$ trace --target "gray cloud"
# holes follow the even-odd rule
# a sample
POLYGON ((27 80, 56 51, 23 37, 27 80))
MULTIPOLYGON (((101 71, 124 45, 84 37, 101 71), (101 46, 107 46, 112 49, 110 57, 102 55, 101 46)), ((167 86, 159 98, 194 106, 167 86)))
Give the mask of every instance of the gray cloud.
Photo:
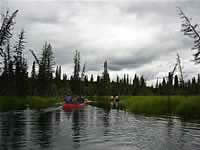
MULTIPOLYGON (((182 56, 192 55, 189 50, 192 46, 192 40, 184 36, 180 31, 180 27, 181 21, 177 12, 176 7, 179 6, 183 9, 185 13, 192 17, 194 22, 198 23, 200 19, 199 14, 200 11, 198 7, 200 4, 199 0, 189 1, 191 0, 134 0, 100 0, 79 0, 75 1, 63 0, 45 0, 41 1, 37 0, 8 0, 7 4, 4 0, 4 6, 8 5, 11 10, 17 9, 21 10, 17 17, 16 31, 18 31, 22 28, 25 28, 27 35, 27 48, 33 48, 39 53, 45 40, 53 44, 56 60, 58 64, 63 66, 65 71, 72 70, 73 64, 73 51, 77 49, 81 52, 81 57, 82 63, 87 62, 87 71, 94 71, 98 72, 103 69, 103 64, 104 60, 108 60, 109 64, 109 70, 112 72, 117 72, 124 71, 124 69, 132 71, 133 70, 138 71, 144 74, 150 70, 158 71, 163 71, 161 66, 155 64, 168 62, 170 59, 165 59, 167 55, 175 55, 178 50, 182 56)), ((183 57, 187 60, 191 59, 191 57, 183 57)), ((30 58, 29 63, 32 61, 30 58)))

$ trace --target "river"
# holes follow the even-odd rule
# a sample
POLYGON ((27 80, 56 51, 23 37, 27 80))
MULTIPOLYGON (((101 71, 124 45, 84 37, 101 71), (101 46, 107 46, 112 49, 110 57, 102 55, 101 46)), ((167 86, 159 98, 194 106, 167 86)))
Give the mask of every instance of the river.
POLYGON ((28 109, 26 110, 20 111, 0 112, 0 149, 3 150, 59 150, 74 150, 78 149, 85 150, 191 150, 200 149, 200 124, 181 121, 180 119, 173 117, 147 117, 140 115, 136 115, 120 110, 111 109, 110 111, 92 106, 86 106, 84 109, 65 112, 61 109, 55 110, 48 109, 44 111, 37 111, 28 109))

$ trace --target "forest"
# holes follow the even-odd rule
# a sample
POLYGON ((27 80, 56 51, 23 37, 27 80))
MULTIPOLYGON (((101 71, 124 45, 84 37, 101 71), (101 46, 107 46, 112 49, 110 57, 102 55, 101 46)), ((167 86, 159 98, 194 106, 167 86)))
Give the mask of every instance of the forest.
MULTIPOLYGON (((154 96, 171 95, 199 95, 200 91, 200 74, 197 74, 197 77, 192 77, 191 80, 183 81, 178 75, 174 75, 174 71, 170 72, 167 77, 157 81, 156 85, 148 86, 146 85, 146 81, 142 75, 132 74, 126 74, 122 77, 117 76, 115 81, 110 78, 107 61, 105 60, 102 74, 98 75, 95 79, 92 73, 89 78, 86 71, 86 65, 81 66, 81 55, 79 51, 75 50, 73 61, 74 65, 74 71, 72 76, 68 76, 66 73, 62 73, 62 66, 56 64, 54 53, 55 51, 51 43, 45 42, 40 52, 40 55, 36 55, 35 51, 26 48, 26 33, 23 29, 19 32, 17 40, 13 40, 13 32, 19 11, 17 10, 11 13, 8 11, 3 15, 0 24, 0 76, 0 96, 54 96, 73 95, 96 96, 103 96, 114 95, 127 96, 150 95, 154 96), (31 53, 35 61, 32 62, 32 65, 28 65, 25 50, 31 53), (27 73, 30 66, 31 72, 27 73), (130 77, 135 77, 131 81, 130 77)), ((185 36, 191 37, 194 42, 193 51, 194 49, 194 62, 198 64, 200 61, 200 37, 197 24, 193 25, 183 12, 179 7, 179 14, 182 21, 181 28, 182 26, 181 32, 183 32, 185 36)))

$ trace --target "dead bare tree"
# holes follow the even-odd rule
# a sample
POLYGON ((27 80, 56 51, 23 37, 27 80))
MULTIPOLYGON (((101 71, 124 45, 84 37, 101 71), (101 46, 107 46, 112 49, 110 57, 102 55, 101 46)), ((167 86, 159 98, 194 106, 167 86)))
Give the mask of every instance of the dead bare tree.
POLYGON ((29 49, 29 50, 33 56, 38 65, 40 65, 40 62, 37 56, 33 50, 29 49))
POLYGON ((191 19, 188 18, 182 10, 181 8, 178 8, 179 13, 180 17, 182 20, 181 28, 182 26, 181 32, 183 32, 185 36, 186 35, 192 38, 194 43, 193 48, 192 46, 192 50, 193 50, 197 51, 193 54, 194 58, 194 62, 198 64, 200 63, 200 32, 199 25, 197 24, 192 25, 194 24, 192 24, 191 19))
POLYGON ((12 34, 13 35, 11 31, 13 30, 13 27, 15 23, 14 19, 16 16, 18 12, 18 10, 14 11, 10 16, 8 10, 4 16, 3 14, 3 19, 0 29, 0 56, 3 57, 4 57, 4 50, 3 48, 7 43, 10 38, 12 38, 12 34))

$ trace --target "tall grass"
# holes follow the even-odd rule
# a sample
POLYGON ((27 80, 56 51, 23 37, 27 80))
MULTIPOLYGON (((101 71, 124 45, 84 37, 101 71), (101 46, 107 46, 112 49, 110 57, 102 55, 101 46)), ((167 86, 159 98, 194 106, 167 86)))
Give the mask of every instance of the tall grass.
MULTIPOLYGON (((120 108, 123 108, 130 112, 137 113, 135 114, 155 115, 172 115, 181 116, 182 118, 189 119, 200 119, 200 96, 121 96, 120 99, 120 108)), ((108 96, 93 96, 87 98, 96 102, 95 105, 101 107, 106 108, 110 108, 110 97, 108 96)))
POLYGON ((34 96, 32 97, 27 97, 29 101, 29 102, 28 104, 31 109, 39 109, 46 108, 52 106, 53 106, 58 103, 63 102, 63 99, 58 97, 46 97, 34 96))
POLYGON ((0 111, 4 111, 18 109, 22 109, 26 108, 26 107, 28 103, 28 99, 25 97, 9 96, 0 96, 0 111))
POLYGON ((153 96, 124 96, 120 97, 120 103, 125 106, 126 109, 131 112, 135 113, 146 114, 165 115, 174 115, 181 116, 188 119, 191 118, 200 118, 200 96, 153 96))
POLYGON ((24 97, 10 96, 0 96, 0 111, 4 111, 20 109, 24 109, 28 107, 32 109, 40 109, 49 107, 54 105, 63 101, 61 98, 57 97, 49 97, 31 96, 24 97))

